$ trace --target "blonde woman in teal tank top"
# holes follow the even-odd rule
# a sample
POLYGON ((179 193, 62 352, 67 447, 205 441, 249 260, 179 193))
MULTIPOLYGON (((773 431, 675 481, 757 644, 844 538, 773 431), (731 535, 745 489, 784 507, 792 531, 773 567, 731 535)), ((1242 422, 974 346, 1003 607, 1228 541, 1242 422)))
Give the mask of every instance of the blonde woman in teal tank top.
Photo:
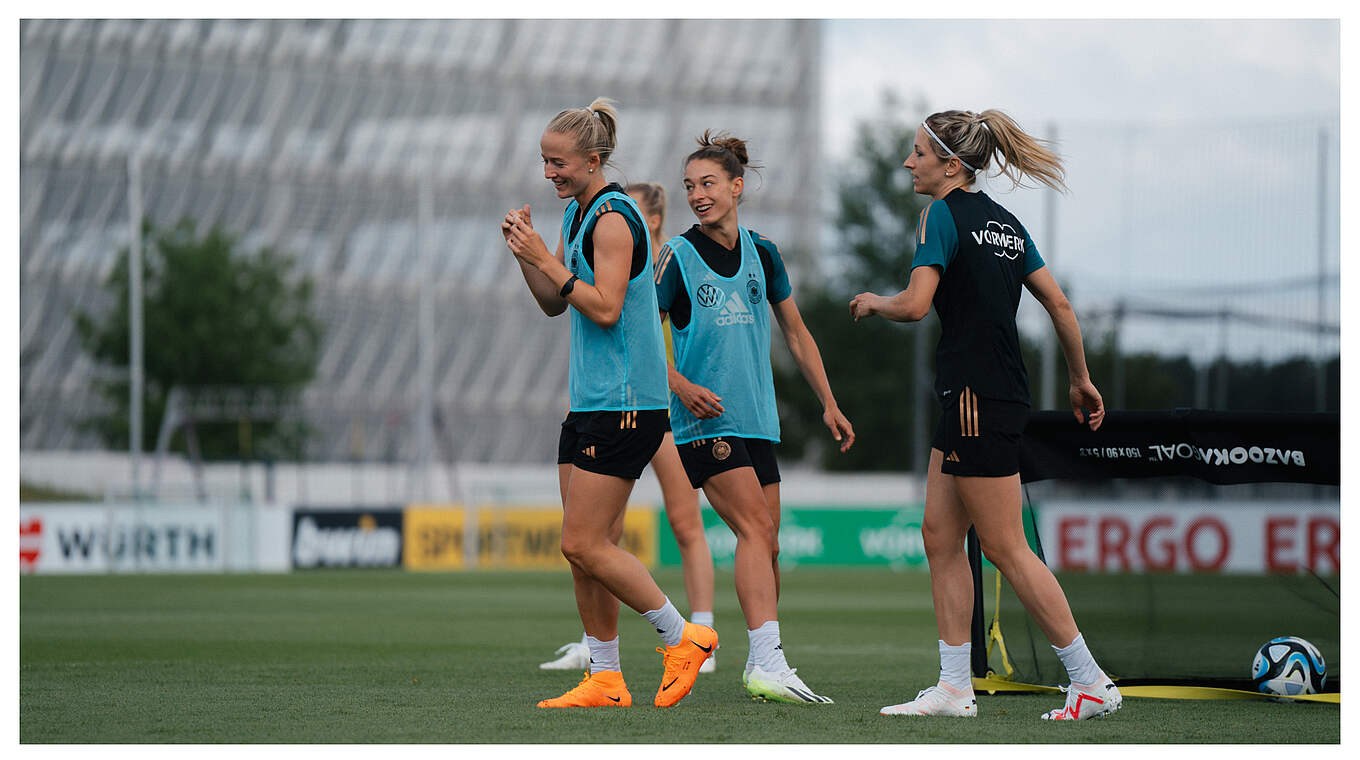
POLYGON ((558 468, 563 510, 561 548, 570 565, 577 606, 587 637, 591 668, 581 683, 561 696, 537 703, 540 708, 629 706, 633 701, 620 669, 618 630, 619 601, 643 615, 662 637, 663 674, 653 703, 660 708, 674 705, 691 691, 700 668, 719 644, 713 629, 685 621, 640 561, 611 540, 611 527, 621 520, 634 483, 668 431, 665 350, 658 323, 649 238, 635 203, 602 176, 616 143, 617 115, 610 102, 599 98, 588 107, 561 111, 547 126, 540 142, 545 178, 552 183, 560 200, 569 201, 563 217, 561 241, 553 255, 533 227, 529 205, 506 212, 501 230, 537 304, 550 317, 568 313, 571 323, 570 410, 559 434, 558 468))

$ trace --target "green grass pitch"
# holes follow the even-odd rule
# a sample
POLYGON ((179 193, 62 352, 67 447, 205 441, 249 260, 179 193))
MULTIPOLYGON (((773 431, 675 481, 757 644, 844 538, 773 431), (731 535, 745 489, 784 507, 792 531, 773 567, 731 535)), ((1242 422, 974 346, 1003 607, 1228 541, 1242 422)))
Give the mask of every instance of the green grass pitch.
MULTIPOLYGON (((1006 743, 1338 743, 1341 713, 1336 705, 1127 699, 1121 712, 1103 720, 1058 725, 1039 720, 1039 714, 1059 704, 1054 695, 980 695, 977 720, 917 719, 878 716, 880 706, 908 700, 937 676, 936 637, 926 574, 802 568, 784 572, 781 624, 788 659, 814 689, 835 699, 835 705, 801 706, 752 702, 739 683, 747 645, 730 573, 719 571, 716 616, 721 642, 717 674, 702 676, 691 695, 671 710, 650 706, 660 675, 657 637, 641 617, 624 608, 621 617, 622 666, 636 704, 628 709, 540 710, 534 704, 576 685, 580 673, 539 671, 537 664, 580 634, 567 573, 422 574, 388 571, 321 572, 274 576, 171 576, 23 577, 20 581, 19 739, 24 743, 1006 743)), ((683 587, 678 571, 664 570, 657 579, 684 611, 683 587)))

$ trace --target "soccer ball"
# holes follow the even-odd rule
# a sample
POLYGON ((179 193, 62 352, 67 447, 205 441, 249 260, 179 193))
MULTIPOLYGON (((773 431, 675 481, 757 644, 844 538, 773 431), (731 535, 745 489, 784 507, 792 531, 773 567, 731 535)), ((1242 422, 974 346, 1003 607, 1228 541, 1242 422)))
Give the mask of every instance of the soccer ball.
POLYGON ((1287 636, 1275 638, 1260 647, 1253 660, 1252 671, 1253 684, 1261 693, 1289 696, 1322 692, 1326 677, 1326 666, 1320 651, 1309 642, 1299 637, 1287 636))

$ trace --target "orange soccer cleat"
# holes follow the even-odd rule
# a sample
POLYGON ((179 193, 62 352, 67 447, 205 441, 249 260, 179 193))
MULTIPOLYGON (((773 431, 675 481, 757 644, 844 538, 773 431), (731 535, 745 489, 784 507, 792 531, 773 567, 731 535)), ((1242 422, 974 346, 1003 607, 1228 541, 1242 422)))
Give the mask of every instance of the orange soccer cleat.
POLYGON ((658 647, 657 651, 663 654, 663 675, 660 687, 653 703, 659 707, 673 706, 686 696, 693 687, 701 666, 712 655, 718 644, 718 637, 715 631, 710 627, 685 622, 681 643, 671 647, 658 647))
POLYGON ((614 671, 602 671, 592 675, 588 671, 579 685, 557 698, 540 701, 537 706, 541 708, 586 707, 626 707, 632 704, 631 695, 620 672, 614 671))

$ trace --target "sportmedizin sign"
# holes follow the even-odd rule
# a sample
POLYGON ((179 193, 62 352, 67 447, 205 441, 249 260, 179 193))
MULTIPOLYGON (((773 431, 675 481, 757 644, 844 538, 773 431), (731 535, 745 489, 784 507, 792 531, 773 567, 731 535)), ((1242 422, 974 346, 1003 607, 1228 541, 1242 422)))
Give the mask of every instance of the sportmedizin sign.
MULTIPOLYGON (((474 568, 493 569, 566 569, 568 565, 561 552, 562 507, 545 505, 521 505, 468 509, 460 504, 411 504, 403 511, 402 532, 403 541, 402 562, 405 569, 423 571, 450 571, 474 568)), ((634 554, 649 568, 656 563, 657 518, 653 510, 634 505, 625 515, 624 531, 619 545, 634 554)))
POLYGON ((413 570, 425 570, 436 571, 465 569, 465 544, 467 512, 461 505, 416 504, 406 507, 403 524, 404 559, 406 568, 413 570))
MULTIPOLYGON (((478 551, 477 567, 489 569, 567 569, 569 565, 561 552, 562 508, 557 506, 521 506, 517 507, 485 508, 477 509, 478 551)), ((649 568, 656 564, 657 513, 650 509, 632 508, 626 511, 620 546, 636 556, 649 568)))

